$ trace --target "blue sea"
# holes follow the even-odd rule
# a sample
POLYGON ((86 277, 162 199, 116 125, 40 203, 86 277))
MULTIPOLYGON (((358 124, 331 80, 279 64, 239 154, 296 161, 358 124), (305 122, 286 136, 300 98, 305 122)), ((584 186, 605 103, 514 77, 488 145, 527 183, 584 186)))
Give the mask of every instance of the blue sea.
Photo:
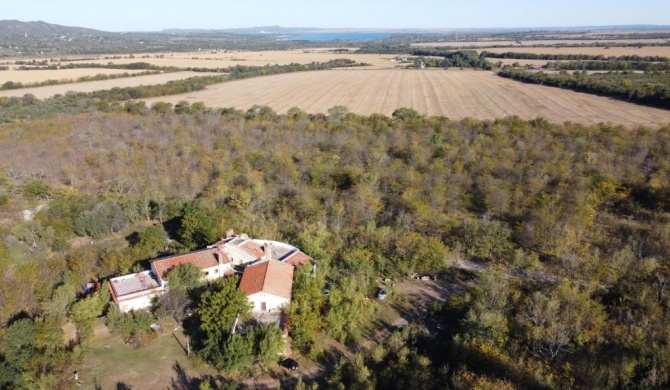
POLYGON ((286 39, 289 40, 296 40, 319 41, 346 40, 366 40, 383 39, 391 37, 391 34, 383 33, 316 33, 312 34, 304 34, 300 36, 292 37, 286 39))

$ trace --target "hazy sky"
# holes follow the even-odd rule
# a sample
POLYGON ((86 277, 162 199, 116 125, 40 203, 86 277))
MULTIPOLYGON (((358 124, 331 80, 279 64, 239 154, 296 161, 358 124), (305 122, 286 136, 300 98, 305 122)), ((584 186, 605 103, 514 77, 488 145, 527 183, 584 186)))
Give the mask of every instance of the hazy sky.
POLYGON ((93 28, 110 31, 153 31, 168 28, 200 28, 211 29, 279 25, 285 27, 399 28, 444 28, 529 27, 646 24, 670 24, 670 0, 570 0, 555 1, 539 0, 297 0, 171 0, 153 1, 131 0, 4 0, 0 12, 0 19, 16 19, 24 21, 40 20, 52 23, 93 28))

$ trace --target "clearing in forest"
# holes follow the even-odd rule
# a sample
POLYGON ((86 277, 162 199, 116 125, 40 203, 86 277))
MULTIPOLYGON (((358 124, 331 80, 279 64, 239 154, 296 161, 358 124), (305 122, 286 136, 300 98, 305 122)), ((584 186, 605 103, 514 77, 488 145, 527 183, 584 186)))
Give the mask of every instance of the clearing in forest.
POLYGON ((492 119, 515 115, 528 119, 543 117, 555 123, 569 121, 586 124, 609 122, 630 126, 643 125, 653 127, 670 124, 670 111, 643 106, 598 96, 550 87, 523 83, 497 76, 493 72, 468 70, 440 70, 436 69, 418 70, 363 70, 349 69, 293 73, 227 82, 207 87, 205 90, 186 94, 147 99, 148 104, 158 101, 176 103, 182 100, 191 102, 202 101, 209 107, 233 107, 244 110, 254 105, 268 105, 281 114, 294 106, 311 113, 326 113, 329 108, 338 105, 346 106, 352 112, 365 115, 376 113, 391 115, 396 108, 411 107, 424 114, 445 116, 454 119, 460 119, 468 117, 479 119, 492 119))

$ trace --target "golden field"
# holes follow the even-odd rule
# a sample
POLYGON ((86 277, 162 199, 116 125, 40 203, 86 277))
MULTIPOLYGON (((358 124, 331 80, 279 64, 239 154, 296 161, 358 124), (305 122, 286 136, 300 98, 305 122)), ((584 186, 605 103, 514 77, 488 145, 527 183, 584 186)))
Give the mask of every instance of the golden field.
POLYGON ((325 62, 336 59, 350 59, 360 63, 368 63, 373 68, 391 68, 395 65, 389 61, 395 55, 367 54, 355 54, 352 49, 347 53, 336 53, 332 51, 336 48, 320 48, 316 49, 307 49, 280 51, 210 51, 175 53, 155 53, 135 54, 131 59, 128 55, 121 58, 106 58, 100 55, 97 60, 84 59, 76 61, 77 56, 69 57, 74 63, 119 64, 126 64, 138 62, 145 62, 159 66, 218 68, 240 65, 247 66, 283 65, 293 63, 307 64, 313 62, 325 62))
POLYGON ((50 70, 32 70, 28 71, 11 69, 6 71, 0 71, 0 85, 8 81, 24 83, 34 83, 43 82, 49 80, 58 80, 60 81, 69 80, 73 81, 81 77, 94 76, 101 74, 108 75, 114 75, 126 73, 130 74, 143 72, 143 70, 104 69, 92 68, 85 69, 72 69, 50 70))
POLYGON ((189 78, 190 77, 211 75, 216 73, 190 72, 175 72, 162 74, 132 77, 95 81, 64 84, 49 86, 0 91, 0 97, 20 97, 26 94, 31 94, 40 99, 48 98, 57 94, 65 94, 70 91, 79 92, 91 92, 110 89, 117 87, 121 88, 126 87, 131 87, 143 85, 152 85, 163 84, 171 81, 189 78))
POLYGON ((191 102, 201 101, 210 107, 233 107, 245 110, 256 104, 269 106, 282 114, 292 107, 298 107, 310 113, 326 113, 329 108, 338 105, 346 106, 354 113, 368 115, 374 113, 389 115, 398 107, 411 107, 426 115, 441 115, 454 119, 470 117, 480 119, 493 119, 513 115, 527 119, 542 117, 557 123, 568 121, 586 124, 610 122, 627 126, 643 125, 653 127, 670 124, 670 111, 637 105, 608 98, 544 86, 527 84, 499 77, 491 72, 467 70, 356 70, 350 69, 286 74, 233 81, 212 86, 202 91, 187 94, 148 99, 148 104, 158 101, 177 102, 183 100, 191 102))

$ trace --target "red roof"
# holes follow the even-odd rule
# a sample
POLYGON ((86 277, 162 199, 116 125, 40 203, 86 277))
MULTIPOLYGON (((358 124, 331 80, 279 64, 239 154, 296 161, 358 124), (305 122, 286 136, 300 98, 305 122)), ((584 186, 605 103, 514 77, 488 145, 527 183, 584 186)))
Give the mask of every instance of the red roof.
POLYGON ((226 255, 222 253, 216 248, 207 248, 204 249, 180 255, 176 255, 157 259, 152 261, 154 267, 157 273, 157 276, 163 279, 169 270, 178 265, 188 264, 192 264, 202 269, 214 267, 218 265, 218 256, 222 256, 222 263, 230 263, 230 261, 226 255))
POLYGON ((249 295, 262 292, 285 298, 290 299, 292 289, 294 268, 292 265, 274 260, 267 260, 251 265, 245 268, 240 284, 239 289, 249 295))
POLYGON ((303 265, 308 264, 313 264, 314 260, 313 259, 302 252, 298 250, 285 259, 283 261, 297 268, 303 265))

